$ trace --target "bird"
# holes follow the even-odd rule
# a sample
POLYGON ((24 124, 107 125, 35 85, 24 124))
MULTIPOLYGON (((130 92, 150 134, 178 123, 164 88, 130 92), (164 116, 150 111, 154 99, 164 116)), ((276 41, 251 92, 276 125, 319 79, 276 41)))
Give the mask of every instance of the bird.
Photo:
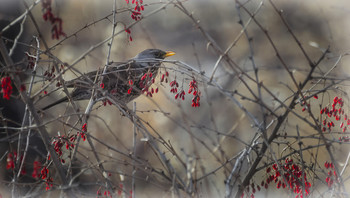
MULTIPOLYGON (((126 104, 141 95, 143 91, 148 91, 148 87, 153 83, 163 59, 167 57, 175 55, 175 52, 171 51, 165 51, 157 49, 146 49, 138 54, 133 58, 125 62, 111 62, 104 73, 95 70, 64 83, 67 88, 74 88, 70 94, 71 100, 76 101, 87 100, 91 98, 92 90, 91 82, 95 82, 96 77, 100 74, 102 79, 100 86, 103 90, 114 96, 118 101, 118 102, 126 104)), ((44 111, 59 104, 69 101, 69 98, 66 96, 40 109, 44 111)), ((104 96, 103 92, 98 91, 96 101, 103 100, 104 96)))

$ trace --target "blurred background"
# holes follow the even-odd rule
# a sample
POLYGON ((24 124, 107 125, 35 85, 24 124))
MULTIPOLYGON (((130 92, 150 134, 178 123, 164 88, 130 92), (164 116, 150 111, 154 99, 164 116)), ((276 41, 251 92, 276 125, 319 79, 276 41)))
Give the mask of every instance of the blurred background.
MULTIPOLYGON (((170 60, 183 62, 210 77, 219 56, 205 37, 197 25, 224 51, 229 47, 242 30, 241 19, 245 25, 251 17, 242 9, 238 9, 236 1, 224 0, 190 0, 181 2, 190 15, 187 15, 175 1, 144 0, 143 18, 135 23, 130 12, 134 7, 131 1, 117 0, 116 32, 121 32, 114 38, 110 61, 126 61, 145 49, 155 48, 177 52, 170 60), (127 34, 123 29, 134 23, 130 28, 131 34, 127 34)), ((241 151, 256 135, 256 130, 251 119, 228 97, 223 94, 216 87, 209 85, 199 77, 201 94, 201 105, 198 109, 191 107, 191 98, 189 94, 185 96, 186 100, 175 100, 168 84, 157 81, 153 86, 160 91, 151 98, 143 95, 136 99, 137 115, 146 122, 156 138, 161 137, 160 146, 162 141, 168 142, 187 165, 191 164, 198 169, 195 177, 199 178, 214 170, 241 151)), ((310 1, 296 0, 279 0, 273 2, 282 13, 287 23, 312 61, 316 62, 328 47, 330 51, 316 70, 316 75, 321 76, 336 63, 340 55, 345 55, 328 76, 338 79, 347 79, 349 75, 349 61, 350 3, 346 0, 333 1, 319 0, 310 1)), ((51 24, 43 19, 41 1, 31 11, 43 38, 51 49, 51 53, 64 63, 72 64, 92 47, 111 36, 112 30, 112 13, 114 1, 110 0, 52 0, 52 12, 63 20, 63 32, 70 38, 52 39, 51 24)), ((252 14, 263 3, 254 16, 268 32, 282 57, 298 82, 303 81, 310 69, 309 64, 295 41, 269 2, 252 0, 253 1, 241 1, 252 14)), ((289 88, 296 90, 290 77, 278 59, 269 41, 253 20, 247 28, 255 63, 259 71, 259 79, 280 101, 288 101, 293 93, 289 88)), ((90 117, 88 131, 102 142, 126 153, 132 152, 133 123, 121 114, 117 107, 97 103, 90 117)), ((250 113, 260 120, 264 117, 259 105, 241 96, 252 97, 246 88, 243 80, 257 92, 255 83, 230 68, 225 61, 221 61, 213 78, 225 90, 242 94, 234 96, 250 113)), ((126 189, 130 189, 131 160, 96 142, 96 149, 106 163, 104 167, 112 173, 111 180, 116 183, 123 183, 126 189), (122 174, 129 175, 122 179, 122 174)), ((137 171, 136 197, 171 197, 172 183, 148 170, 137 171)), ((75 123, 79 117, 68 115, 73 112, 70 104, 62 104, 51 109, 42 117, 51 135, 68 134, 72 131, 64 123, 75 123)), ((195 186, 199 197, 225 197, 225 180, 234 164, 233 160, 219 171, 209 175, 195 186)), ((248 75, 255 76, 251 60, 251 51, 247 37, 244 33, 227 54, 248 75)), ((106 42, 86 55, 73 67, 84 73, 103 68, 107 60, 108 46, 106 42)), ((0 0, 0 20, 10 22, 25 11, 25 5, 32 6, 34 1, 10 1, 0 0)), ((161 170, 163 167, 154 151, 141 138, 138 133, 136 155, 148 162, 148 166, 161 170)), ((346 82, 330 89, 321 100, 310 105, 317 116, 321 106, 330 104, 334 96, 343 96, 347 103, 348 83, 346 82)), ((318 133, 292 114, 282 128, 281 134, 296 135, 296 124, 304 136, 318 133)), ((39 35, 31 18, 27 17, 24 30, 19 47, 24 51, 31 53, 36 52, 28 45, 36 45, 32 36, 39 35)), ((176 79, 187 93, 188 82, 197 74, 186 71, 187 75, 176 65, 164 62, 164 66, 170 74, 169 81, 176 79)), ((86 142, 82 142, 77 168, 83 166, 88 162, 94 165, 92 153, 86 142)), ((186 169, 170 149, 160 147, 180 175, 186 178, 186 169)), ((35 104, 39 108, 65 95, 60 90, 46 96, 43 92, 35 98, 43 98, 35 104)), ((344 164, 349 150, 348 145, 336 145, 333 149, 338 165, 344 164)), ((82 184, 99 180, 98 170, 85 171, 79 178, 82 184)), ((37 74, 42 75, 52 64, 51 58, 42 54, 37 74)), ((259 197, 271 197, 290 193, 272 188, 255 194, 259 197)), ((80 196, 94 197, 98 188, 80 184, 80 196)), ((316 148, 304 156, 306 160, 315 161, 309 153, 317 153, 317 161, 321 163, 330 159, 316 148)), ((263 101, 272 109, 276 109, 279 105, 266 91, 262 96, 263 101)), ((322 192, 327 189, 322 179, 314 181, 314 188, 322 192)), ((10 195, 6 187, 10 183, 2 181, 0 191, 3 197, 10 195)), ((38 80, 33 91, 34 93, 42 89, 48 82, 38 80)), ((64 80, 74 79, 77 75, 70 71, 63 73, 64 80)), ((318 141, 310 138, 304 141, 304 145, 317 145, 318 141)), ((256 184, 260 182, 265 173, 263 171, 255 176, 256 184)), ((84 112, 87 102, 78 102, 81 112, 84 112)), ((276 145, 276 152, 282 152, 285 147, 276 145)), ((53 82, 47 89, 50 92, 56 88, 53 82)), ((300 104, 295 111, 302 115, 300 104)), ((2 168, 0 175, 5 175, 7 171, 2 168)), ((276 118, 271 116, 266 120, 271 121, 276 118)), ((313 87, 311 82, 305 89, 313 87)), ((320 86, 312 89, 316 90, 324 88, 320 86)), ((132 109, 132 102, 127 105, 132 109)), ((298 146, 295 142, 290 147, 298 146)), ((278 109, 277 114, 284 112, 278 109)), ((53 190, 53 195, 59 194, 53 190)), ((41 49, 45 50, 42 42, 41 49)), ((350 187, 346 179, 345 184, 350 187)))

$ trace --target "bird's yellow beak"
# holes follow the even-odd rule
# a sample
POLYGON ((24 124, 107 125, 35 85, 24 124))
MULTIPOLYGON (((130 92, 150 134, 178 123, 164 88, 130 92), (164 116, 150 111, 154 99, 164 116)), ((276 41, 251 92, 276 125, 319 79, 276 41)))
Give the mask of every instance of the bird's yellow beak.
POLYGON ((164 58, 167 57, 175 55, 177 53, 170 51, 166 51, 166 55, 165 53, 164 58))

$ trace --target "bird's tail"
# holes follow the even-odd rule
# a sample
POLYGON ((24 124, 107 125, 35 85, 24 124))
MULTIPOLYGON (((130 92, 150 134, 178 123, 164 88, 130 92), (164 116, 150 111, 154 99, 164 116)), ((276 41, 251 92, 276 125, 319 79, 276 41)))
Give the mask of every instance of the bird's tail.
POLYGON ((56 105, 64 102, 68 102, 68 100, 69 102, 68 97, 63 97, 65 98, 62 98, 48 105, 41 109, 43 111, 44 111, 56 105))

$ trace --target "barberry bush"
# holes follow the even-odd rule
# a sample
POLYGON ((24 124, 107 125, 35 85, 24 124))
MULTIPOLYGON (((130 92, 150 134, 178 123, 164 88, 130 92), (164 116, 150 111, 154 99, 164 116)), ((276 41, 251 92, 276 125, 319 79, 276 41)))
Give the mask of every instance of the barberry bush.
MULTIPOLYGON (((38 197, 42 196, 85 197, 293 197, 350 197, 349 150, 350 136, 348 47, 349 41, 346 32, 349 6, 347 2, 315 1, 237 0, 233 1, 129 0, 90 1, 44 0, 18 0, 0 3, 0 69, 1 86, 0 107, 0 197, 38 197), (113 62, 124 62, 148 48, 176 51, 176 55, 163 61, 157 74, 145 71, 138 80, 126 79, 126 95, 138 92, 142 95, 128 104, 124 104, 114 97, 116 90, 105 93, 102 102, 93 97, 86 101, 70 101, 42 111, 43 106, 70 94, 67 81, 97 69, 100 74, 113 62)), ((102 75, 95 75, 95 80, 86 83, 94 93, 103 91, 107 85, 101 82, 102 75)))

